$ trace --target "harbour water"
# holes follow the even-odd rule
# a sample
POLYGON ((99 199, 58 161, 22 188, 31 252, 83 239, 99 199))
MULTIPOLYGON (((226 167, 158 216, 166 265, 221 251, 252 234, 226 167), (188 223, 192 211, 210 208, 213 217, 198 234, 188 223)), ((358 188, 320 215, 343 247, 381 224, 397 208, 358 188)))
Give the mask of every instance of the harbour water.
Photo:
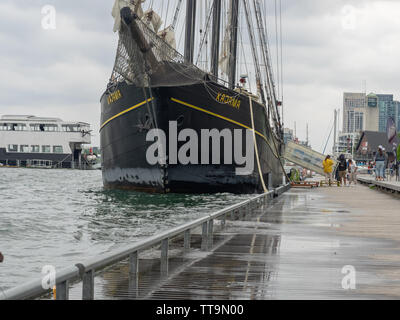
POLYGON ((149 194, 125 191, 105 190, 102 183, 101 171, 56 170, 0 168, 0 251, 5 257, 4 262, 0 264, 0 291, 22 284, 26 281, 40 278, 43 266, 51 265, 57 268, 62 268, 101 254, 115 250, 119 247, 195 219, 209 213, 249 198, 250 195, 216 194, 204 195, 166 194, 149 194))

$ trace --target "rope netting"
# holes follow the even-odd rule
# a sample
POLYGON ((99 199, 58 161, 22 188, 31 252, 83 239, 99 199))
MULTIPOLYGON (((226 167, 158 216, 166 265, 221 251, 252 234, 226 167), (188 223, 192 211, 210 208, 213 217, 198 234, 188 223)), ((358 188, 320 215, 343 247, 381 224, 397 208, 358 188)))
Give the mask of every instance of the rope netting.
POLYGON ((186 63, 184 57, 166 42, 161 36, 157 34, 145 23, 139 19, 134 19, 132 22, 133 26, 123 23, 119 32, 119 40, 115 62, 111 79, 111 84, 115 84, 122 81, 126 81, 141 87, 185 85, 204 81, 206 73, 202 71, 192 64, 186 63), (135 39, 139 37, 141 40, 141 46, 135 39), (134 31, 136 33, 135 37, 131 36, 134 31), (145 49, 142 48, 145 43, 145 49))

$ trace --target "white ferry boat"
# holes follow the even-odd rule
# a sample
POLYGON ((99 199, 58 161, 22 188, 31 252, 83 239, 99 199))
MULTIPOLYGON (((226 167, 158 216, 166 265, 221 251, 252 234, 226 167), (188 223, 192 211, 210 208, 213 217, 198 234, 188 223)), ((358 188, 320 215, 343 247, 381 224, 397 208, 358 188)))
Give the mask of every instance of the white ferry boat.
POLYGON ((82 122, 66 122, 56 118, 38 117, 30 115, 5 115, 0 118, 0 166, 30 167, 53 168, 81 168, 85 161, 81 155, 82 151, 82 145, 91 143, 91 135, 90 124, 82 122))

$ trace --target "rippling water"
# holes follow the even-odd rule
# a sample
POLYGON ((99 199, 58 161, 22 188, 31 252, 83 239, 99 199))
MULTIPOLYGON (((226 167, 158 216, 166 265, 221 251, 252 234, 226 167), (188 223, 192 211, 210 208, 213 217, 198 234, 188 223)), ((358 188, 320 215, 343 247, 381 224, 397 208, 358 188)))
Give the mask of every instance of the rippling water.
POLYGON ((58 268, 62 268, 101 254, 114 250, 119 247, 195 219, 232 204, 248 199, 249 195, 215 194, 217 195, 148 194, 135 192, 103 190, 101 171, 21 169, 0 168, 0 250, 6 258, 0 265, 0 291, 24 283, 24 281, 41 278, 41 270, 44 265, 52 265, 58 268))

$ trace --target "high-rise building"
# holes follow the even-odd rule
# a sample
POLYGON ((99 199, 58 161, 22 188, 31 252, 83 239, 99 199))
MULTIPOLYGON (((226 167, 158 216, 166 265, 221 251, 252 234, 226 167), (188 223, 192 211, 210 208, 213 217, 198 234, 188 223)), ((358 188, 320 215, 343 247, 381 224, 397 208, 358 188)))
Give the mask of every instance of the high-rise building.
POLYGON ((397 130, 399 134, 400 132, 400 102, 397 106, 397 114, 395 120, 397 126, 397 130))
POLYGON ((362 131, 375 131, 386 132, 387 122, 389 117, 393 118, 397 126, 397 128, 400 132, 400 102, 393 100, 393 94, 378 94, 370 93, 368 96, 363 93, 344 93, 343 100, 343 134, 354 133, 359 133, 362 131))
POLYGON ((393 100, 393 94, 377 94, 371 93, 367 95, 364 93, 351 93, 347 92, 343 94, 343 131, 339 133, 334 152, 335 154, 344 153, 348 153, 353 154, 360 138, 362 132, 386 132, 387 124, 389 117, 393 118, 397 126, 398 131, 400 131, 400 102, 393 100))
POLYGON ((293 141, 294 139, 294 137, 293 130, 288 128, 284 128, 284 141, 285 145, 288 141, 293 141))
POLYGON ((340 153, 347 154, 352 154, 353 151, 358 142, 360 137, 360 133, 358 132, 356 133, 340 133, 338 137, 338 141, 336 147, 334 151, 335 154, 342 154, 340 153))
POLYGON ((348 133, 359 132, 364 130, 365 126, 366 100, 366 95, 363 93, 344 93, 343 100, 343 132, 348 133))
POLYGON ((386 132, 387 128, 387 123, 389 118, 392 118, 395 123, 397 127, 397 129, 400 129, 399 124, 399 114, 400 102, 396 101, 385 101, 380 104, 379 113, 379 131, 382 132, 386 132))
POLYGON ((377 94, 378 99, 379 119, 379 124, 378 131, 382 132, 386 132, 387 122, 388 118, 391 117, 394 119, 396 111, 395 110, 397 107, 393 100, 393 95, 387 94, 377 94))
POLYGON ((379 97, 375 94, 374 93, 370 93, 367 97, 367 101, 366 114, 365 121, 366 121, 364 130, 373 131, 378 131, 379 129, 379 112, 378 101, 379 97))

